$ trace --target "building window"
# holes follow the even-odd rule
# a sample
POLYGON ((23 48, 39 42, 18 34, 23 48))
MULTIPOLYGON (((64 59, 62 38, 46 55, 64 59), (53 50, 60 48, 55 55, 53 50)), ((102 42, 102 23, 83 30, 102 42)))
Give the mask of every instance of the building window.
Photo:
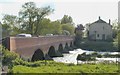
POLYGON ((97 37, 99 37, 99 34, 97 34, 97 37))

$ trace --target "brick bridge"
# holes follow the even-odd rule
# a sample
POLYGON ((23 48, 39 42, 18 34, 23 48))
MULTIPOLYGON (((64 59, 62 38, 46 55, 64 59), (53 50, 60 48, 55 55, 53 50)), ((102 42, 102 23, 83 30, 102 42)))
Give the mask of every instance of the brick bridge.
POLYGON ((49 36, 33 37, 9 37, 4 40, 3 45, 7 48, 12 52, 18 53, 20 56, 20 57, 25 59, 26 60, 36 61, 37 60, 50 59, 50 57, 53 57, 62 56, 62 53, 67 52, 68 52, 68 50, 72 49, 73 44, 74 40, 74 37, 72 36, 64 36, 60 35, 62 36, 49 36))

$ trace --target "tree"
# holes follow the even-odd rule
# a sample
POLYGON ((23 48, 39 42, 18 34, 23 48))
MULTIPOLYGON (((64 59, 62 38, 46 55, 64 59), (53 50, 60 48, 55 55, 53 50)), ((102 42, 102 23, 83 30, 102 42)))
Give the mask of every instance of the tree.
POLYGON ((40 24, 41 26, 39 28, 38 33, 42 35, 51 34, 57 35, 62 34, 62 30, 61 25, 59 21, 50 21, 50 19, 45 18, 41 20, 40 24))
POLYGON ((27 32, 33 35, 34 30, 33 29, 33 25, 35 24, 33 24, 35 20, 35 12, 36 6, 34 2, 29 2, 25 3, 23 6, 22 4, 22 9, 19 13, 20 17, 24 20, 26 21, 24 22, 28 22, 24 25, 27 25, 25 27, 27 28, 25 29, 29 31, 27 32))
POLYGON ((2 31, 3 37, 10 36, 8 35, 13 35, 17 34, 18 30, 19 32, 19 28, 18 25, 19 27, 18 21, 18 17, 13 15, 6 15, 8 14, 4 15, 3 19, 1 20, 3 20, 2 27, 2 31))
POLYGON ((120 23, 118 23, 118 31, 117 35, 118 45, 118 49, 120 53, 120 23))
POLYGON ((70 35, 70 32, 66 30, 63 30, 62 33, 64 35, 70 35))
POLYGON ((19 13, 19 14, 24 21, 23 25, 25 29, 26 31, 27 29, 27 33, 29 33, 33 35, 38 35, 39 34, 38 31, 40 26, 39 26, 41 21, 44 17, 48 15, 54 11, 51 7, 50 9, 50 6, 41 8, 37 8, 34 2, 29 2, 25 3, 22 7, 22 9, 19 13))
POLYGON ((117 19, 113 21, 112 26, 113 34, 113 38, 116 38, 118 30, 118 24, 117 19))
POLYGON ((75 29, 75 44, 78 48, 80 46, 81 38, 82 40, 83 32, 84 28, 82 24, 81 24, 77 25, 77 27, 75 29))
POLYGON ((61 20, 61 24, 67 24, 68 23, 73 25, 73 20, 71 16, 65 15, 64 16, 61 20))
POLYGON ((36 22, 37 20, 35 32, 36 35, 40 33, 38 33, 40 22, 44 17, 50 14, 55 10, 51 8, 50 7, 49 5, 48 7, 38 8, 37 9, 37 13, 36 11, 37 17, 37 19, 36 22))
POLYGON ((89 28, 91 23, 87 23, 85 26, 85 32, 84 33, 86 37, 89 37, 89 28))
MULTIPOLYGON (((51 26, 52 26, 51 30, 53 34, 58 35, 62 34, 62 29, 61 25, 59 21, 53 21, 52 23, 51 21, 51 26)), ((49 24, 49 26, 50 26, 50 25, 49 24)))
POLYGON ((40 34, 43 35, 50 34, 52 32, 48 30, 49 26, 51 22, 50 19, 45 18, 41 20, 39 24, 40 24, 39 29, 37 32, 39 36, 40 34))
POLYGON ((69 35, 73 35, 74 33, 74 29, 75 29, 73 25, 69 24, 62 24, 62 29, 63 31, 67 31, 71 34, 69 35))

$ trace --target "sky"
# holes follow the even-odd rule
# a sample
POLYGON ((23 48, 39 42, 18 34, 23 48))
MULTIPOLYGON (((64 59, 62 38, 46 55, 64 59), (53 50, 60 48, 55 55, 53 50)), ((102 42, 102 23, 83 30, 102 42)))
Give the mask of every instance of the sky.
POLYGON ((17 15, 18 15, 18 13, 22 7, 21 6, 26 2, 32 1, 36 3, 37 7, 42 7, 50 5, 51 7, 52 8, 56 10, 51 14, 48 16, 46 17, 49 18, 53 21, 60 19, 65 15, 68 15, 72 17, 73 18, 73 22, 76 24, 74 25, 81 24, 85 25, 87 23, 91 23, 99 19, 98 18, 100 15, 101 19, 102 19, 107 22, 108 22, 110 18, 112 22, 113 21, 116 19, 118 19, 118 0, 0 0, 0 21, 1 21, 4 14, 17 15))

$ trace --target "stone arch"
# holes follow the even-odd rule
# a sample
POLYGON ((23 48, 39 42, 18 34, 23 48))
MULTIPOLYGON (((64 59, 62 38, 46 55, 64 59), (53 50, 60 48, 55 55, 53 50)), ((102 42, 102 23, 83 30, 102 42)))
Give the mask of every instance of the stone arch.
POLYGON ((49 48, 48 55, 51 57, 56 57, 56 53, 55 48, 56 47, 52 46, 49 48))
POLYGON ((63 45, 61 44, 59 44, 58 50, 61 54, 62 53, 64 49, 63 50, 63 45))
POLYGON ((73 45, 72 41, 71 43, 70 41, 70 47, 74 46, 73 45))
POLYGON ((66 43, 64 49, 63 53, 69 53, 69 48, 68 43, 66 43))
POLYGON ((44 60, 44 54, 41 49, 37 49, 34 53, 31 60, 32 61, 44 60))
POLYGON ((67 42, 65 45, 65 48, 63 49, 68 49, 69 47, 67 42))

